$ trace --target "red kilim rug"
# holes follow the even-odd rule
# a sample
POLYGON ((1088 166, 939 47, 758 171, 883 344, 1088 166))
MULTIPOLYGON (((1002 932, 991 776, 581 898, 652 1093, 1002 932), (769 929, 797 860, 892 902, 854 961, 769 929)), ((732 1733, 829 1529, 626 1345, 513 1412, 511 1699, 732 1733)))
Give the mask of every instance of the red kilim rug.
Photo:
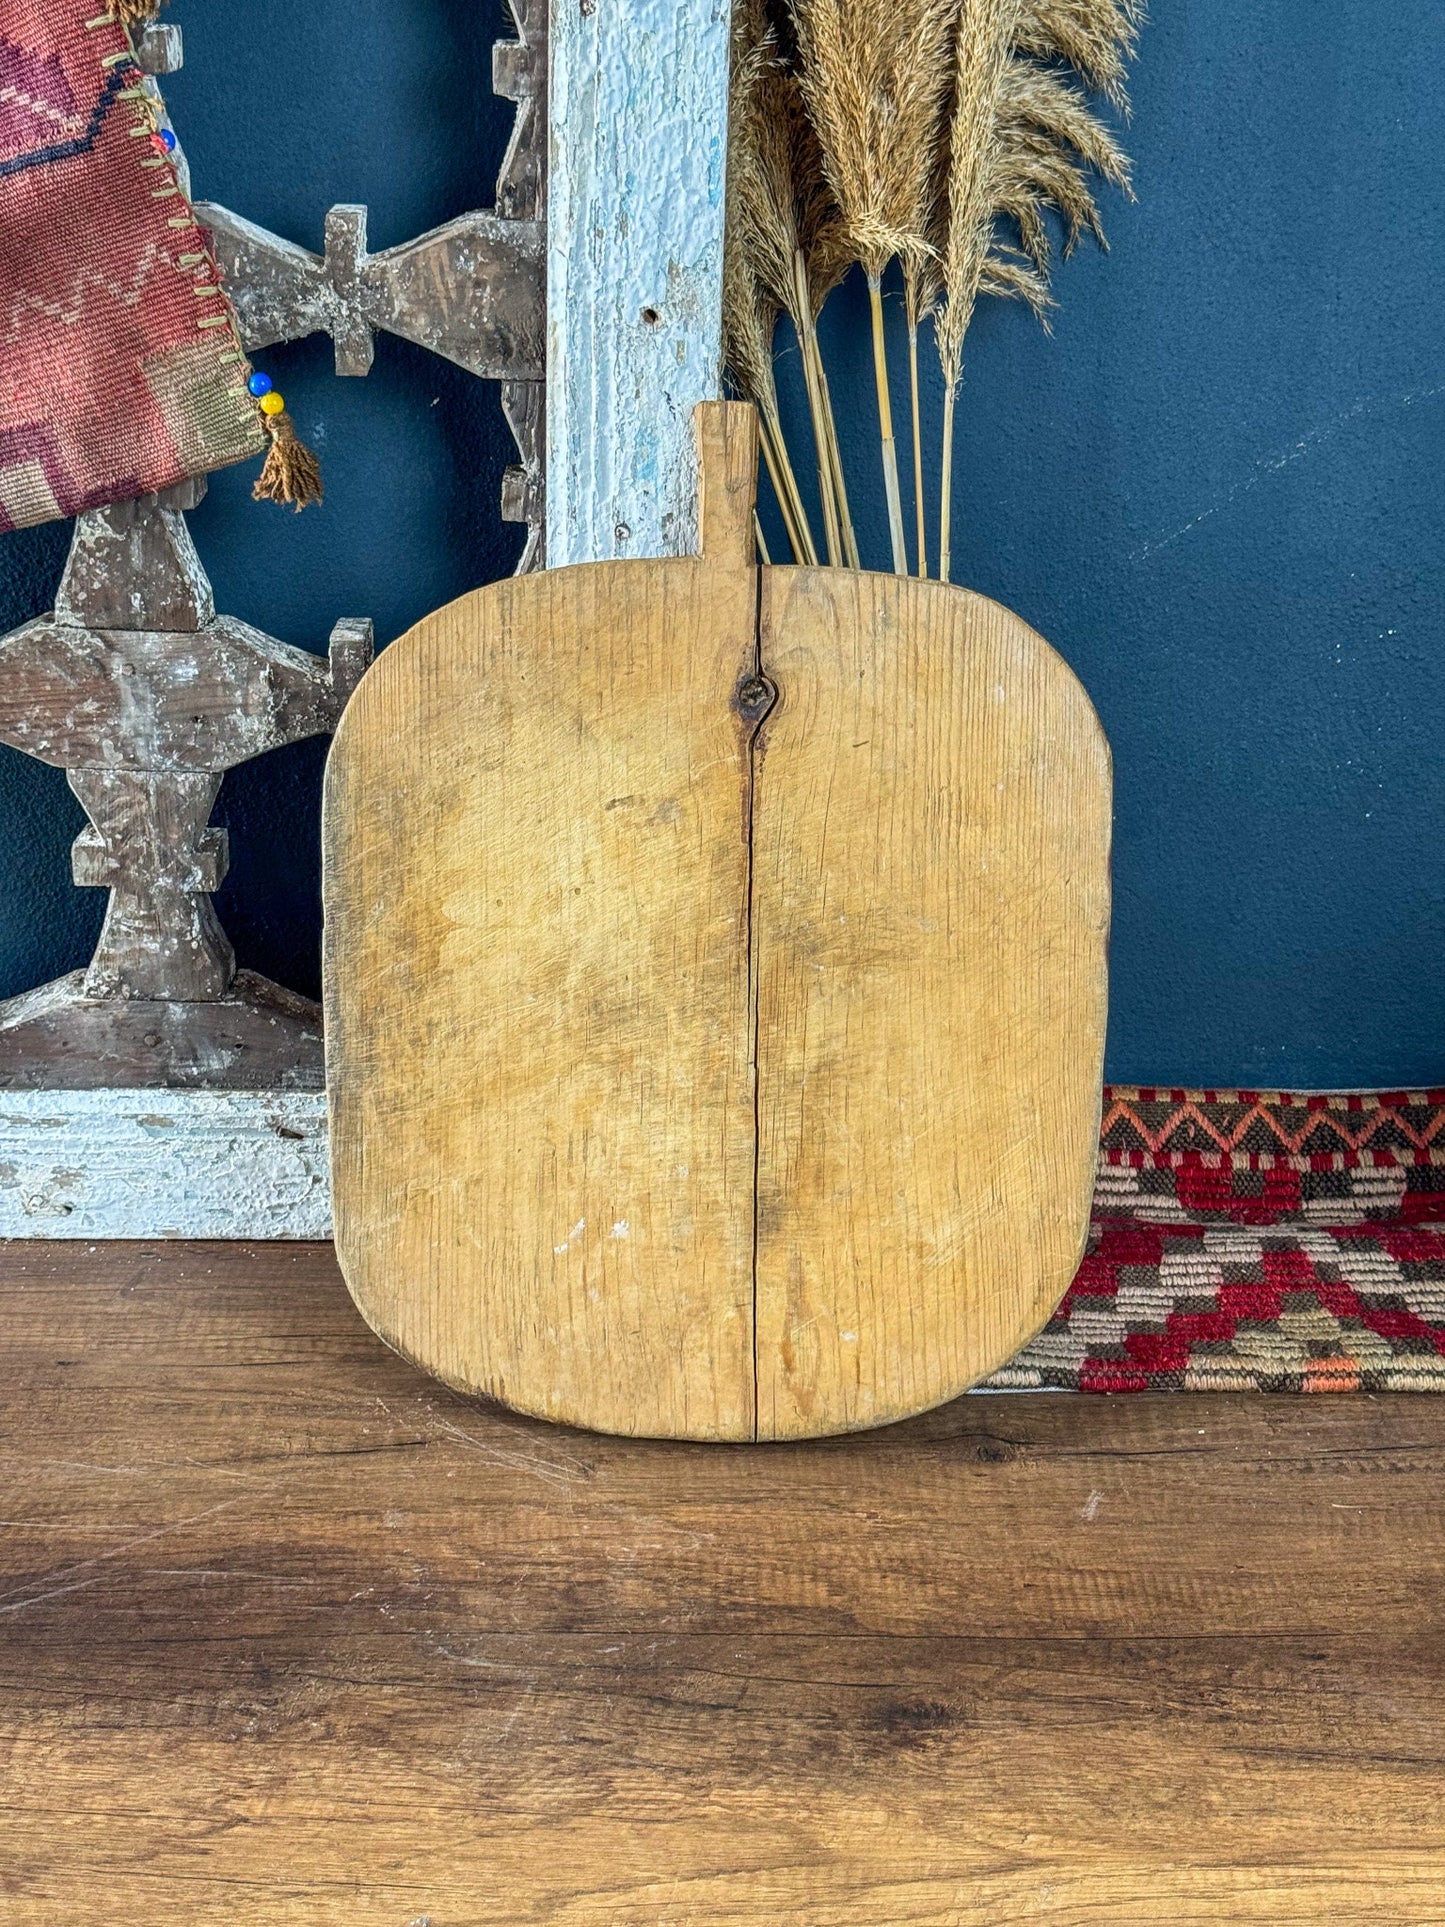
POLYGON ((206 236, 181 190, 160 97, 136 64, 130 38, 104 0, 4 0, 0 8, 0 529, 26 526, 161 488, 258 453, 267 439, 246 388, 247 368, 206 236))
POLYGON ((1335 1095, 1112 1087, 1105 1092, 1099 1171, 1088 1253, 1063 1305, 1038 1338, 987 1383, 993 1389, 1067 1388, 1108 1394, 1156 1390, 1321 1393, 1363 1390, 1445 1392, 1445 1091, 1335 1095))

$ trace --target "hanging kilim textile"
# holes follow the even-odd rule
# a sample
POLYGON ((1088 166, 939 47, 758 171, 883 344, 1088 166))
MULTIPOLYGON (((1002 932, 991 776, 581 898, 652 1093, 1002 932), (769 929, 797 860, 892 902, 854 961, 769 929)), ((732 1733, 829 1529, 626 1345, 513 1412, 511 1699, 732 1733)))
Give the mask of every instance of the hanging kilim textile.
POLYGON ((1041 1335, 988 1383, 995 1389, 1067 1388, 1108 1394, 1157 1390, 1319 1393, 1361 1390, 1445 1392, 1445 1092, 1335 1095, 1113 1088, 1105 1092, 1100 1163, 1087 1256, 1062 1306, 1041 1335))
POLYGON ((101 0, 5 0, 0 10, 0 529, 25 526, 157 489, 254 455, 266 445, 265 429, 246 385, 247 370, 208 242, 180 188, 158 96, 136 63, 128 33, 101 0))

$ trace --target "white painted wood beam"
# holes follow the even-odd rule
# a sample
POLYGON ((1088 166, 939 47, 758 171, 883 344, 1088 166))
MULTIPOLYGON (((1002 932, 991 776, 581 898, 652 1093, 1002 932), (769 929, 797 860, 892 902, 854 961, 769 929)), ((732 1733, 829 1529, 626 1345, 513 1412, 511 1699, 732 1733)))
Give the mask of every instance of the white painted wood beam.
POLYGON ((0 1091, 0 1238, 129 1239, 152 1238, 308 1240, 329 1238, 331 1223, 325 1094, 111 1090, 0 1091))
POLYGON ((548 280, 548 360, 547 555, 549 567, 592 560, 688 554, 697 546, 697 491, 692 412, 697 402, 720 394, 723 211, 730 0, 554 0, 551 29, 548 280))

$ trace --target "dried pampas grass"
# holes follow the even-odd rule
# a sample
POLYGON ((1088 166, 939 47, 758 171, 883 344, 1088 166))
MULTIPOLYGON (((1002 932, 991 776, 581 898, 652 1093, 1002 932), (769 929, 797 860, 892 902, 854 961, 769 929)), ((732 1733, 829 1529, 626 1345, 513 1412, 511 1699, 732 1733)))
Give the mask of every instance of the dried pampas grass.
POLYGON ((729 135, 729 177, 724 269, 724 337, 730 371, 742 392, 759 407, 764 451, 784 513, 796 559, 816 560, 817 552, 782 436, 771 369, 771 341, 779 312, 788 313, 799 342, 807 385, 828 559, 834 565, 857 562, 851 527, 839 510, 841 473, 816 342, 815 320, 821 305, 851 265, 839 211, 824 176, 819 145, 805 109, 797 75, 788 62, 764 0, 740 0, 734 12, 729 135), (766 372, 759 363, 759 333, 767 339, 766 372))
POLYGON ((940 476, 939 573, 946 580, 951 566, 951 492, 955 419, 965 337, 981 294, 1024 300, 1048 324, 1053 219, 1062 224, 1065 253, 1086 233, 1105 243, 1091 178, 1129 190, 1129 164, 1113 134, 1089 107, 1088 89, 1126 111, 1124 81, 1142 15, 1141 0, 740 0, 735 10, 724 302, 726 352, 733 379, 760 410, 764 449, 796 559, 816 555, 782 433, 772 365, 772 335, 780 312, 789 315, 799 342, 812 422, 828 560, 857 566, 857 552, 815 321, 828 294, 853 264, 862 268, 869 290, 881 451, 894 569, 907 571, 902 498, 886 352, 882 278, 892 260, 902 264, 910 378, 917 569, 928 574, 919 399, 918 335, 931 316, 944 380, 944 434, 940 476))
POLYGON ((840 212, 850 257, 863 268, 869 290, 882 461, 895 572, 907 573, 901 494, 886 355, 881 279, 889 263, 917 246, 927 227, 935 155, 948 91, 950 39, 957 0, 792 0, 801 92, 820 146, 824 171, 840 212))
POLYGON ((1043 319, 1050 304, 1048 210, 1062 218, 1070 248, 1086 229, 1106 242, 1088 180, 1091 169, 1129 193, 1129 163, 1115 140, 1060 70, 1070 65, 1123 109, 1125 61, 1132 51, 1141 12, 1136 0, 963 0, 956 42, 941 264, 941 305, 934 330, 946 388, 941 482, 939 579, 949 580, 951 560, 951 492, 956 400, 962 373, 964 341, 980 292, 1024 299, 1043 319), (1018 246, 999 240, 1000 222, 1011 222, 1018 246))

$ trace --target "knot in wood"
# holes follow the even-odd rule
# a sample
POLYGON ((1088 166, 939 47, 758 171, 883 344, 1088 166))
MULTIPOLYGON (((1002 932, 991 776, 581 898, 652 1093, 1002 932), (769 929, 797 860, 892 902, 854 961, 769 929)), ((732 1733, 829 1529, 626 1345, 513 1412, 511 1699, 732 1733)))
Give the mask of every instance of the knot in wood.
POLYGON ((777 701, 778 693, 776 686, 767 678, 759 673, 747 677, 739 684, 735 697, 736 708, 744 720, 754 723, 761 721, 768 713, 777 701))

